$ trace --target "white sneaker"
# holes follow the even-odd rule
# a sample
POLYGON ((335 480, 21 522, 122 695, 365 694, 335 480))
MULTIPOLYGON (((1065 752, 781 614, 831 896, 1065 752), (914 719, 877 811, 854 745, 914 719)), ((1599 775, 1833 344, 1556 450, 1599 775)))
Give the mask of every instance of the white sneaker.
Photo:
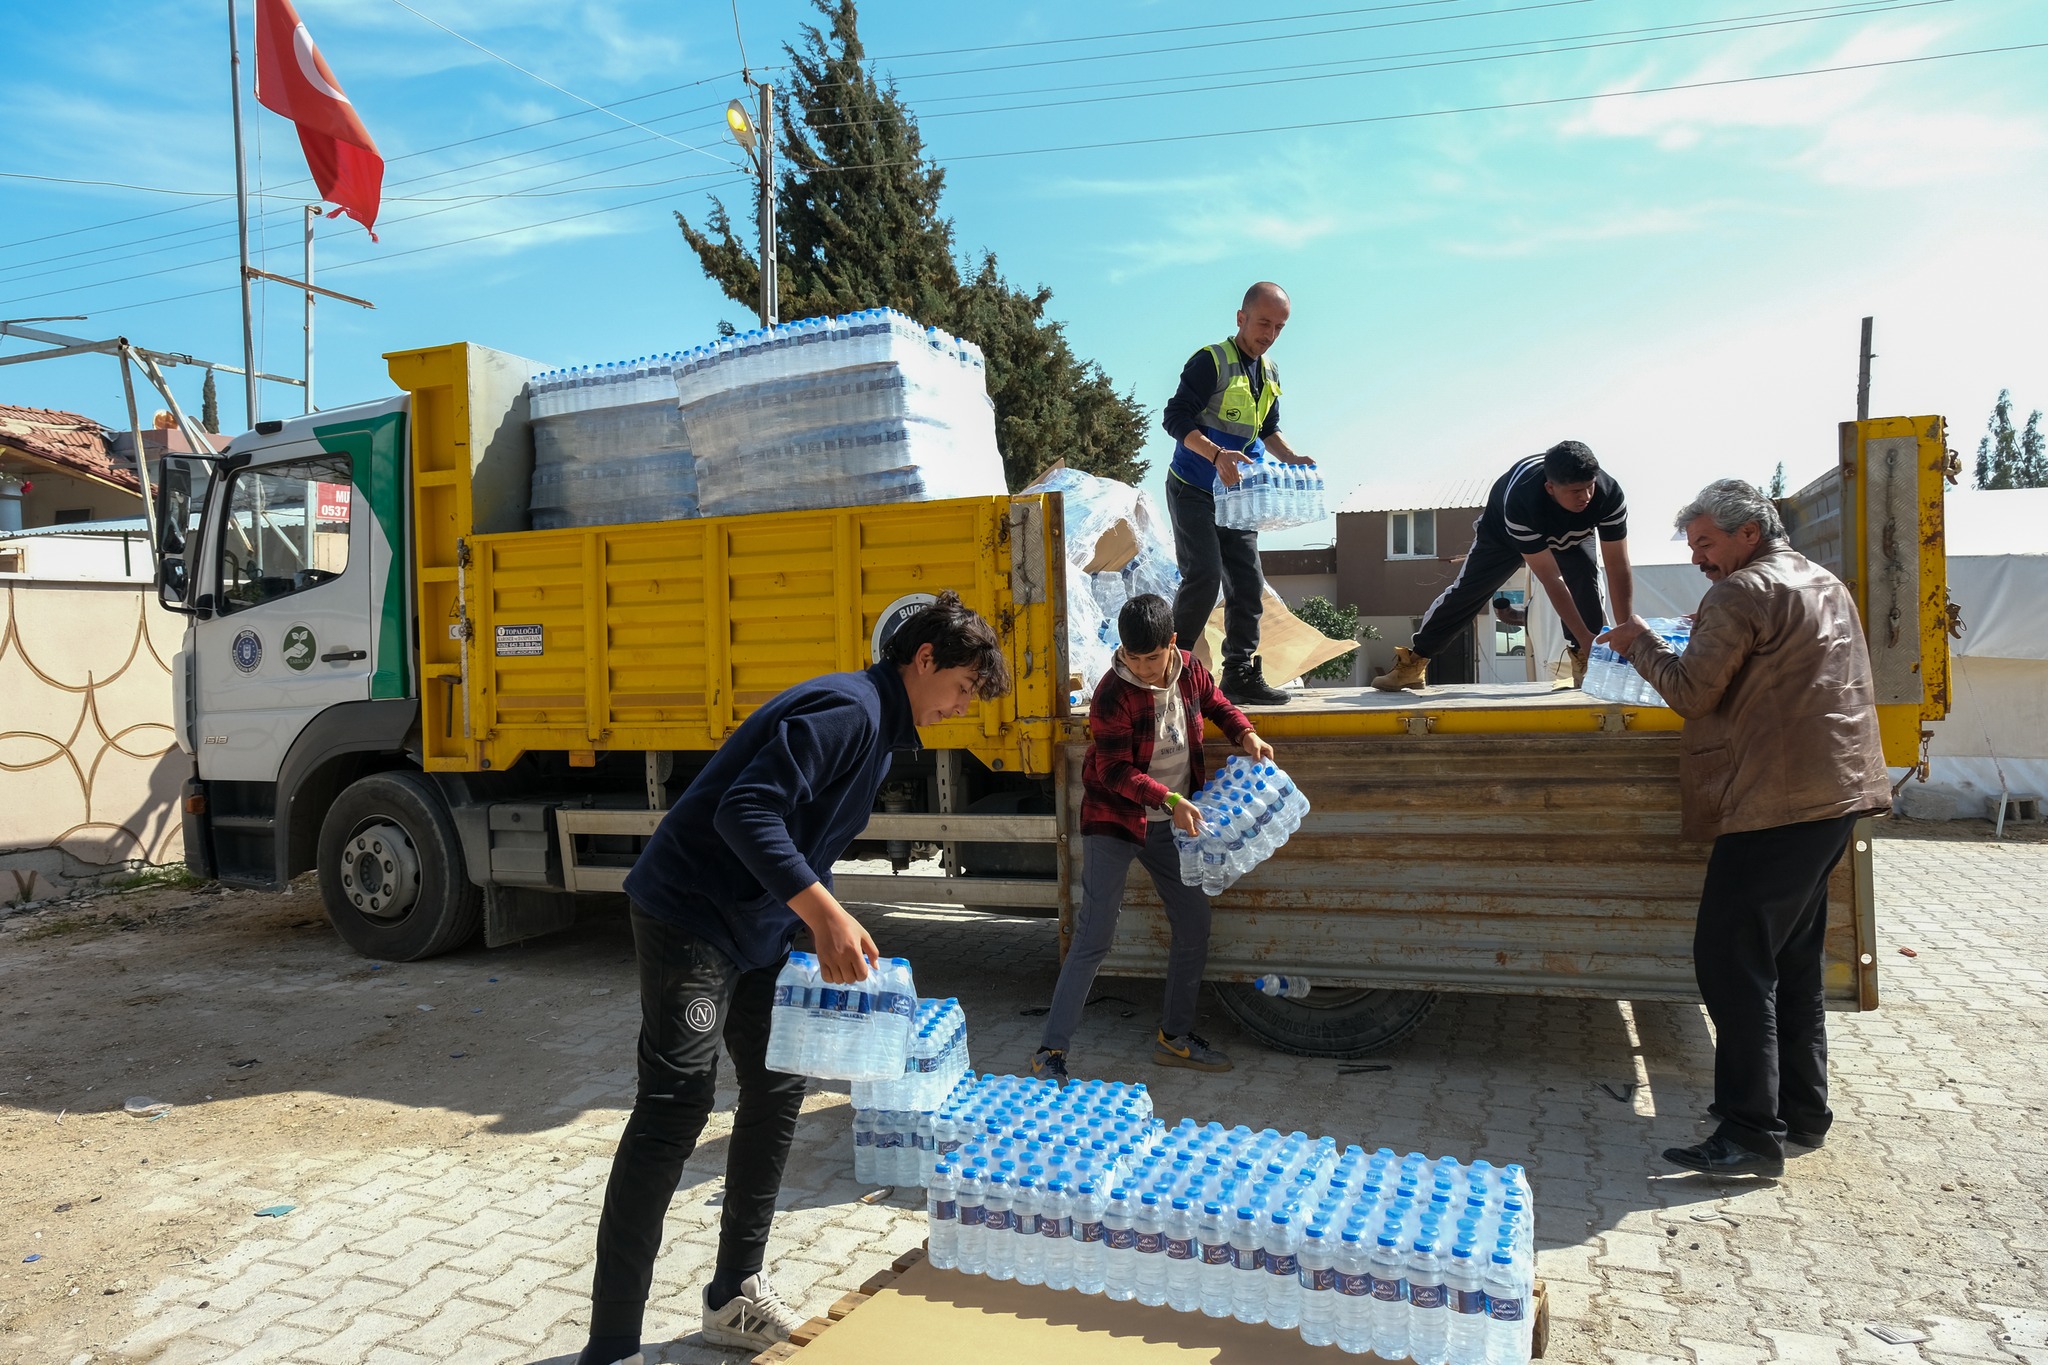
POLYGON ((763 1350, 789 1340, 794 1332, 805 1320, 782 1300, 762 1272, 743 1280, 739 1293, 720 1309, 705 1307, 702 1337, 712 1344, 740 1349, 763 1350))

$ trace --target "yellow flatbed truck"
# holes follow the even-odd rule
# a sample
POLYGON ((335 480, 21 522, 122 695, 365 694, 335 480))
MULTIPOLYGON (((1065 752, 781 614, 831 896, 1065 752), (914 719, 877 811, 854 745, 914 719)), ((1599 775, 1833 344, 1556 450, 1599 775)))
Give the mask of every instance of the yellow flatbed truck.
MULTIPOLYGON (((397 397, 258 427, 211 464, 202 509, 190 509, 192 469, 169 471, 160 596, 190 620, 174 673, 180 744, 195 758, 183 805, 191 865, 232 884, 273 888, 312 868, 337 931, 364 954, 403 961, 446 951, 483 930, 494 945, 566 927, 582 897, 613 894, 662 812, 753 707, 811 675, 862 668, 902 615, 948 587, 995 624, 1017 683, 1013 693, 923 733, 924 751, 900 758, 856 856, 893 869, 836 875, 842 900, 1015 908, 1071 921, 1077 884, 1079 777, 1086 718, 1069 710, 1061 504, 1046 494, 540 531, 525 529, 533 458, 524 381, 535 365, 466 343, 389 354, 397 397), (917 875, 913 854, 936 848, 942 875, 917 875)), ((1405 1035, 1442 990, 1690 998, 1690 931, 1706 850, 1678 840, 1677 719, 1668 709, 1599 704, 1576 690, 1529 686, 1311 692, 1256 719, 1314 804, 1309 820, 1282 851, 1217 899, 1209 971, 1230 1011, 1270 1045, 1313 1055, 1356 1055, 1405 1035), (1245 983, 1273 970, 1310 976, 1307 1000, 1270 1000, 1245 983)), ((1940 418, 1845 424, 1838 468, 1787 504, 1797 541, 1852 583, 1872 629, 1888 758, 1914 763, 1923 722, 1947 713, 1947 616, 1940 515, 1948 452, 1940 418)), ((1869 830, 1860 828, 1834 889, 1827 990, 1846 1009, 1877 1004, 1869 830)), ((1165 924, 1138 877, 1107 971, 1163 975, 1165 924)))

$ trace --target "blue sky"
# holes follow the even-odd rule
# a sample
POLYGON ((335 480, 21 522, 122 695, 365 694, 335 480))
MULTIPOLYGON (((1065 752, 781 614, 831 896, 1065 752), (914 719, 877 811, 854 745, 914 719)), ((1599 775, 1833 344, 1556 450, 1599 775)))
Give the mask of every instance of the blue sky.
MULTIPOLYGON (((861 15, 867 48, 921 118, 963 253, 993 249, 1014 283, 1048 285, 1075 344, 1157 413, 1189 351, 1226 334, 1244 285, 1273 277, 1293 292, 1295 318, 1279 344, 1288 435, 1343 487, 1485 473, 1567 435, 1588 441, 1631 492, 1642 540, 1701 482, 1730 474, 1764 480, 1782 460, 1796 485, 1824 469, 1853 402, 1858 319, 1877 315, 1876 413, 1945 413, 1967 461, 2000 387, 2022 408, 2048 405, 2048 48, 1948 58, 1943 55, 2048 42, 2048 7, 2037 0, 1287 0, 1259 11, 1201 0, 983 5, 871 0, 861 15)), ((740 88, 732 9, 722 0, 409 0, 413 8, 585 100, 619 106, 632 128, 457 40, 391 0, 299 0, 302 16, 390 162, 380 245, 344 219, 319 226, 320 280, 379 307, 320 306, 317 395, 324 408, 389 392, 380 352, 464 338, 557 364, 688 346, 747 314, 703 280, 669 213, 702 218, 711 186, 744 215, 748 201, 718 111, 740 88)), ((220 195, 232 190, 224 5, 180 0, 0 5, 0 44, 15 57, 0 91, 0 171, 220 195)), ((240 355, 231 200, 0 177, 0 318, 88 312, 55 328, 234 362, 240 355)), ((290 125, 248 102, 252 172, 267 199, 255 243, 270 270, 297 274, 304 168, 290 125)), ((120 382, 110 361, 83 358, 0 369, 0 400, 120 419, 120 382)), ((740 0, 747 55, 773 65, 811 12, 796 0, 740 0)), ((297 296, 271 288, 261 328, 262 368, 297 374, 301 351, 297 296)), ((241 425, 239 382, 221 383, 224 426, 241 425)), ((267 387, 266 413, 297 412, 297 390, 267 387)), ((179 370, 181 400, 197 405, 198 372, 179 370)), ((1329 523, 1277 541, 1326 543, 1329 523)))

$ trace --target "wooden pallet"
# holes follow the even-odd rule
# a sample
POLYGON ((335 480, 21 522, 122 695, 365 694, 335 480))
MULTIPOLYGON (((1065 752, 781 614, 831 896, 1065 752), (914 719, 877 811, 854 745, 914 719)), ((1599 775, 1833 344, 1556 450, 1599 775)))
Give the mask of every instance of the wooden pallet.
MULTIPOLYGON (((869 1278, 858 1291, 844 1294, 827 1309, 824 1316, 809 1319, 794 1332, 790 1341, 772 1346, 753 1358, 752 1365, 782 1365, 796 1358, 802 1349, 836 1323, 850 1314, 871 1296, 892 1283, 903 1273, 926 1258, 926 1248, 918 1247, 901 1255, 886 1269, 869 1278)), ((1532 1335, 1532 1356, 1542 1360, 1547 1350, 1550 1322, 1547 1284, 1538 1278, 1534 1292, 1534 1327, 1532 1335)))

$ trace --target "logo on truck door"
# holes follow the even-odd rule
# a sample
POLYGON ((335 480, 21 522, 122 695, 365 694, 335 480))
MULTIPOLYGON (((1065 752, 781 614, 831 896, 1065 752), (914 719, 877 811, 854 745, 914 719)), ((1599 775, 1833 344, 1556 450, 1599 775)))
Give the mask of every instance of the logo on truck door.
POLYGON ((245 674, 253 674, 261 664, 263 653, 262 640, 254 629, 244 629, 235 636, 230 648, 232 661, 237 670, 245 674))
POLYGON ((317 647, 311 627, 303 623, 293 623, 284 634, 279 657, 293 670, 302 672, 309 668, 314 659, 317 647))

